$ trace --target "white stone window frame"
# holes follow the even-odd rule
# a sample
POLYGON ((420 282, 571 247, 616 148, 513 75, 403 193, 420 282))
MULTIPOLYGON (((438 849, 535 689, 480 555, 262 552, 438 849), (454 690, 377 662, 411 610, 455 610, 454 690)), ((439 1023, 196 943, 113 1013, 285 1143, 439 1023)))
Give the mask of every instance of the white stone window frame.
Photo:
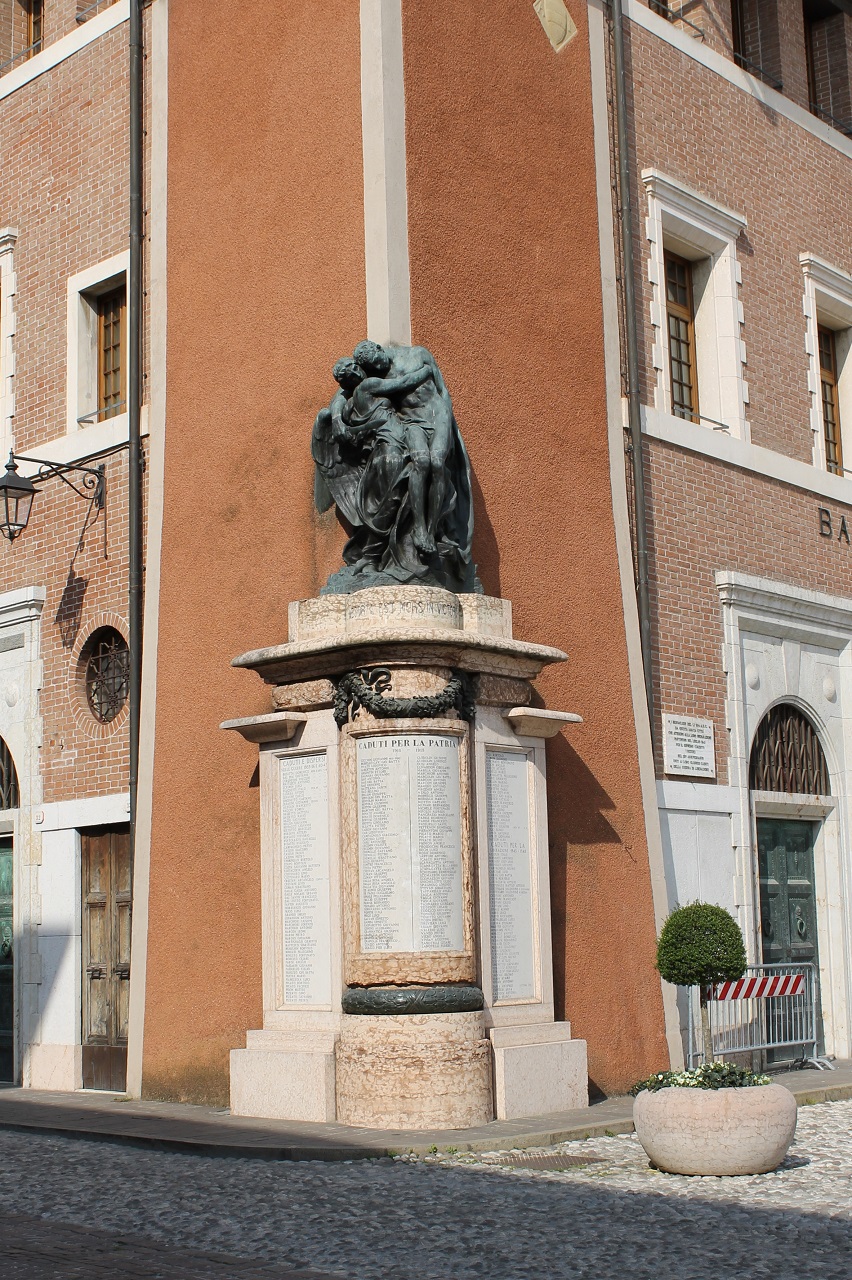
POLYGON ((14 264, 14 251, 18 235, 17 229, 8 227, 0 229, 0 458, 4 459, 7 452, 13 448, 15 405, 15 355, 16 309, 15 301, 17 285, 14 264))
POLYGON ((830 264, 813 254, 803 253, 798 256, 804 275, 803 307, 806 329, 805 345, 808 362, 808 388, 810 395, 810 424, 813 434, 813 462, 815 467, 827 472, 818 341, 818 328, 824 326, 834 330, 837 362, 837 394, 843 459, 848 461, 852 471, 852 275, 830 264))
POLYGON ((740 803, 732 819, 738 883, 735 891, 750 962, 759 961, 759 897, 756 830, 758 816, 811 819, 819 823, 814 850, 822 1011, 827 1053, 846 1059, 852 1051, 852 814, 850 810, 849 770, 852 759, 852 600, 727 570, 715 573, 724 629, 723 659, 728 684, 727 722, 730 735, 729 784, 740 803), (750 750, 757 728, 767 711, 782 702, 797 706, 815 725, 829 770, 832 796, 785 796, 749 791, 750 750))
POLYGON ((746 362, 746 347, 741 335, 744 315, 739 293, 742 277, 736 248, 739 235, 746 227, 746 218, 656 170, 646 168, 641 175, 648 197, 647 237, 650 247, 648 274, 652 289, 650 313, 653 332, 652 359, 656 376, 654 407, 673 417, 666 310, 664 253, 668 250, 692 262, 695 309, 695 339, 700 425, 748 442, 751 434, 746 414, 749 396, 743 368, 746 362))
MULTIPOLYGON (((98 316, 95 304, 97 297, 127 282, 129 270, 129 251, 125 251, 72 276, 67 280, 67 372, 66 395, 66 433, 70 436, 83 430, 108 425, 110 435, 117 439, 126 437, 128 426, 127 410, 102 420, 89 416, 87 421, 79 421, 96 412, 98 397, 98 316)), ((126 324, 123 339, 122 360, 127 362, 127 329, 126 324)))

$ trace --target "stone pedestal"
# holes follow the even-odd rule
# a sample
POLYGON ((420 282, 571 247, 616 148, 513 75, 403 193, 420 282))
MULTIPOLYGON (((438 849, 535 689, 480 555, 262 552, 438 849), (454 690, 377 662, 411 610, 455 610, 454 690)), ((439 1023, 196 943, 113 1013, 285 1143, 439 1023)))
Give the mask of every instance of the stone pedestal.
POLYGON ((491 1053, 482 1012, 392 1016, 344 1016, 337 1048, 337 1120, 346 1124, 395 1128, 459 1128, 482 1124, 493 1118, 491 1068, 491 1053))
POLYGON ((272 713, 224 723, 260 747, 264 1023, 231 1058, 231 1104, 237 1114, 391 1127, 463 1127, 497 1117, 532 1115, 586 1103, 585 1043, 571 1040, 569 1025, 553 1023, 544 739, 579 717, 530 707, 530 680, 561 651, 513 640, 509 602, 433 588, 386 587, 298 602, 291 607, 289 643, 242 655, 234 664, 257 671, 272 688, 272 713))

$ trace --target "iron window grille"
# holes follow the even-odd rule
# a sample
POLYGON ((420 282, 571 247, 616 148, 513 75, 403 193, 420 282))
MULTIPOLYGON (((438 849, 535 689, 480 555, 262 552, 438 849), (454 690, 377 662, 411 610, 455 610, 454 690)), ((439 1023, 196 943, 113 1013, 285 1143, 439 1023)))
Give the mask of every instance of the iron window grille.
POLYGON ((0 737, 0 810, 18 809, 19 805, 19 788, 17 772, 11 754, 5 741, 0 737))
POLYGON ((750 757, 750 789, 759 791, 805 795, 830 795, 830 784, 826 760, 815 729, 805 715, 791 704, 780 704, 769 711, 758 726, 750 757))
POLYGON ((92 714, 100 723, 109 723, 116 718, 126 703, 129 690, 129 650, 126 640, 114 628, 104 628, 94 634, 90 642, 85 677, 87 699, 92 714))

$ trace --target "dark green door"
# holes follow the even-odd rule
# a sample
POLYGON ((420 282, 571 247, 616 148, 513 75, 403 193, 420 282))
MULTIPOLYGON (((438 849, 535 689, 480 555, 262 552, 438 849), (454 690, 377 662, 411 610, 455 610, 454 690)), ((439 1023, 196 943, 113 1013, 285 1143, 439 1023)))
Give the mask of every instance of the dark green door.
POLYGON ((0 1081, 7 1082, 14 1081, 14 967, 13 940, 13 846, 11 837, 0 837, 0 1081))
MULTIPOLYGON (((818 966, 818 947, 816 901, 814 879, 814 851, 815 823, 797 820, 760 818, 757 822, 762 953, 763 963, 791 965, 809 963, 818 966)), ((784 1018, 784 1001, 766 1000, 766 1013, 770 1023, 784 1018)), ((797 1055, 792 1049, 770 1051, 768 1061, 788 1061, 797 1055)))
POLYGON ((818 963, 816 908, 814 881, 814 823, 792 820, 758 819, 758 843, 763 963, 768 964, 818 963))

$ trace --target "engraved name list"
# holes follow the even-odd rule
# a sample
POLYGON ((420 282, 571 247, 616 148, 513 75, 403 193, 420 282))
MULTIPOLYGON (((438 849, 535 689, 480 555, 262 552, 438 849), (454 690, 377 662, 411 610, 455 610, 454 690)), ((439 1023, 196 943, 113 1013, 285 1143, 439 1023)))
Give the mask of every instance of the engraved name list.
POLYGON ((327 758, 324 753, 282 757, 280 761, 281 809, 281 875, 283 918, 283 996, 285 1004, 327 1006, 331 1001, 327 758))
POLYGON ((461 951, 464 947, 463 917, 459 738, 453 735, 427 734, 399 734, 357 740, 357 771, 361 949, 366 952, 461 951))

